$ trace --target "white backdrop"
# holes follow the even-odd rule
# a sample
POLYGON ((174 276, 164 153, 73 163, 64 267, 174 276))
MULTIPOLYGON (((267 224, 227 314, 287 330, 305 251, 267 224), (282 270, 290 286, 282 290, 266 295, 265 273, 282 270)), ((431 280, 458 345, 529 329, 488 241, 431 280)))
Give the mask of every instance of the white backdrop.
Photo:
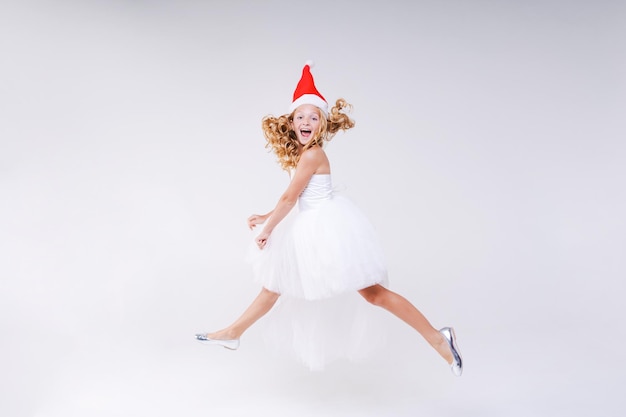
POLYGON ((622 357, 626 252, 626 133, 626 5, 619 1, 425 1, 347 2, 77 1, 1 2, 0 14, 0 415, 16 417, 224 415, 325 416, 621 416, 626 408, 622 357), (222 327, 236 317, 258 292, 243 258, 251 236, 244 223, 250 213, 270 210, 289 180, 264 147, 260 121, 265 114, 285 114, 305 60, 314 59, 316 85, 329 101, 343 96, 354 105, 356 128, 335 138, 327 147, 336 181, 368 215, 380 233, 389 263, 391 287, 409 298, 438 326, 455 325, 466 362, 465 374, 458 379, 416 333, 382 310, 389 327, 389 346, 365 364, 338 362, 316 374, 265 349, 261 326, 250 328, 237 352, 197 345, 192 334, 222 327))

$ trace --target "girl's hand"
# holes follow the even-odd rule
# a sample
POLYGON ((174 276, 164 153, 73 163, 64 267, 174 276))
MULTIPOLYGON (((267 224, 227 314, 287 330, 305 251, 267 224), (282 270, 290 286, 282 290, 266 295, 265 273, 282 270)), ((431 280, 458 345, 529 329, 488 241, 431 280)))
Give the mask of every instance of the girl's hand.
POLYGON ((261 249, 261 250, 266 246, 270 233, 268 232, 262 231, 255 239, 255 241, 259 249, 261 249))
POLYGON ((248 227, 252 230, 253 230, 256 225, 264 223, 266 221, 267 215, 262 215, 252 214, 247 220, 248 227))

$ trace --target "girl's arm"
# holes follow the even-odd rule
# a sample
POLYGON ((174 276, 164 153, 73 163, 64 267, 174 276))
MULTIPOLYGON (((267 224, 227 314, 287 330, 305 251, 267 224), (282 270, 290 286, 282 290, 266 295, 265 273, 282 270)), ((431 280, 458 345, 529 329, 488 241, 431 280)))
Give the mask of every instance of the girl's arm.
POLYGON ((263 224, 272 214, 274 210, 271 211, 263 215, 254 214, 250 216, 247 220, 248 226, 252 231, 256 225, 263 224))
POLYGON ((299 196, 302 192, 318 168, 325 160, 323 150, 318 147, 313 147, 303 152, 298 163, 295 174, 286 190, 280 198, 263 229, 256 239, 257 245, 262 249, 267 242, 267 240, 275 227, 289 212, 296 204, 299 196))

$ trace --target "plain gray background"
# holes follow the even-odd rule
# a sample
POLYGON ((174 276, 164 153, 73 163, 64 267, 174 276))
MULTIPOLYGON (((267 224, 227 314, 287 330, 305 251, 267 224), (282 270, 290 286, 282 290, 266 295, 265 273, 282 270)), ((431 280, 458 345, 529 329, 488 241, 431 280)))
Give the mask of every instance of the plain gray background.
POLYGON ((623 347, 625 342, 623 297, 626 266, 625 122, 626 100, 626 4, 619 1, 312 1, 60 1, 1 2, 0 12, 0 414, 4 416, 338 416, 622 416, 625 411, 623 347), (244 258, 251 236, 244 223, 249 214, 270 210, 289 180, 265 148, 260 123, 263 116, 285 114, 305 60, 313 58, 316 84, 330 102, 342 96, 354 105, 356 128, 335 138, 327 147, 336 182, 366 213, 379 231, 389 264, 391 287, 413 301, 437 327, 455 325, 466 364, 464 376, 454 379, 447 366, 416 333, 382 309, 389 328, 387 347, 364 363, 336 362, 323 372, 312 372, 265 349, 261 325, 249 329, 237 353, 195 343, 193 333, 221 328, 237 316, 258 292, 244 258))

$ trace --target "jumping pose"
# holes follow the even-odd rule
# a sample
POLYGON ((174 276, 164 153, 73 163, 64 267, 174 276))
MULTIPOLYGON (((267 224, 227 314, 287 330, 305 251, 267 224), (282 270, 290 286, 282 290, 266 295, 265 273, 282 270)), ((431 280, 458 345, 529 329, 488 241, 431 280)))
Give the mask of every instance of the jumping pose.
MULTIPOLYGON (((275 153, 282 168, 290 173, 292 179, 273 210, 265 214, 254 214, 247 219, 249 228, 264 225, 255 239, 255 247, 250 257, 256 281, 263 285, 260 293, 240 317, 227 327, 216 332, 196 335, 198 341, 237 350, 242 334, 255 322, 275 307, 270 316, 276 316, 277 323, 272 336, 279 345, 294 352, 310 368, 321 368, 328 360, 338 356, 349 357, 369 342, 362 337, 368 322, 351 301, 358 292, 368 303, 384 308, 414 328, 450 365, 454 375, 461 376, 463 365, 454 330, 449 326, 437 331, 421 312, 405 298, 387 288, 387 269, 375 230, 361 211, 347 198, 332 191, 331 166, 323 147, 340 130, 344 131, 354 127, 354 122, 345 112, 351 107, 344 99, 338 99, 332 109, 316 88, 310 70, 311 64, 307 63, 298 82, 288 114, 278 117, 268 116, 263 119, 262 125, 267 147, 275 153)), ((361 305, 368 305, 357 299, 361 305)))

